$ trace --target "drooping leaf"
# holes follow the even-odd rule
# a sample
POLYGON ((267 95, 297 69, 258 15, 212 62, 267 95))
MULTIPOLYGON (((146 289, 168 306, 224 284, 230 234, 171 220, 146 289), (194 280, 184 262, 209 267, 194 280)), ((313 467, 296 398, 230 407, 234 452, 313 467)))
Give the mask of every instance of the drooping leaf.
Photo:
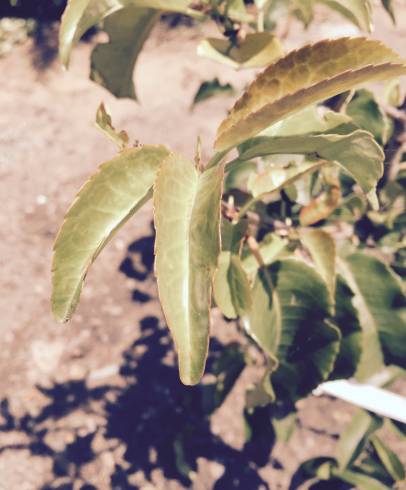
POLYGON ((361 357, 362 347, 362 331, 357 310, 353 306, 352 302, 354 295, 342 277, 338 274, 335 295, 335 314, 332 322, 339 328, 342 338, 339 351, 333 371, 330 376, 330 379, 346 379, 352 377, 356 371, 361 357))
POLYGON ((359 127, 372 133, 380 144, 386 144, 388 140, 390 131, 390 123, 388 118, 376 100, 372 92, 364 89, 361 89, 356 92, 346 108, 346 112, 359 127))
POLYGON ((319 101, 336 95, 362 83, 387 79, 406 74, 406 66, 403 60, 394 52, 379 42, 360 38, 343 38, 335 40, 321 41, 290 53, 267 68, 247 89, 218 129, 215 147, 218 151, 231 148, 254 136, 264 129, 291 114, 319 101))
POLYGON ((131 5, 109 16, 104 23, 104 29, 109 37, 109 42, 100 44, 95 47, 91 56, 91 71, 90 78, 104 87, 117 97, 137 99, 133 78, 134 67, 139 54, 155 23, 159 17, 158 10, 138 8, 131 5))
POLYGON ((128 134, 123 130, 118 132, 114 127, 112 121, 111 115, 107 111, 103 103, 101 103, 97 111, 96 116, 96 127, 103 133, 109 137, 118 147, 121 150, 125 149, 128 146, 129 140, 128 134))
POLYGON ((372 31, 372 6, 370 0, 317 0, 321 3, 328 5, 331 9, 335 10, 351 22, 361 29, 370 32, 372 31))
POLYGON ((264 67, 278 58, 283 55, 283 48, 278 38, 269 32, 257 32, 259 33, 248 34, 244 40, 242 40, 238 46, 233 45, 228 39, 208 38, 200 42, 197 50, 198 55, 231 67, 240 69, 264 67))
POLYGON ((320 229, 311 229, 300 232, 300 240, 310 253, 311 256, 319 273, 324 280, 327 286, 331 296, 331 300, 334 304, 335 298, 336 276, 336 247, 334 239, 332 238, 330 234, 320 229))
POLYGON ((387 446, 384 443, 376 434, 371 437, 371 442, 382 464, 393 479, 396 482, 404 480, 406 479, 405 469, 402 463, 394 452, 387 446))
POLYGON ((337 328, 326 322, 330 313, 331 305, 327 288, 322 279, 315 270, 304 262, 292 259, 285 259, 274 263, 265 270, 260 268, 253 290, 253 304, 251 313, 246 323, 247 332, 256 340, 263 349, 279 361, 279 365, 271 377, 272 383, 278 398, 294 400, 307 394, 326 378, 332 369, 339 347, 340 335, 337 328), (266 271, 270 275, 271 281, 267 277, 266 271))
POLYGON ((196 384, 202 376, 207 355, 210 321, 210 307, 213 279, 220 250, 220 204, 224 171, 221 165, 212 168, 200 174, 186 158, 173 154, 163 164, 158 173, 154 189, 154 198, 156 237, 155 248, 156 258, 155 267, 161 304, 178 353, 180 374, 183 384, 196 384))
POLYGON ((55 317, 61 321, 69 321, 78 303, 84 279, 90 266, 115 233, 151 196, 151 192, 157 169, 170 152, 162 146, 145 146, 141 148, 125 150, 110 161, 102 165, 99 171, 84 185, 66 216, 54 245, 52 307, 55 317))
POLYGON ((69 64, 70 55, 73 44, 79 40, 86 31, 97 24, 106 17, 123 8, 130 5, 141 8, 150 8, 159 10, 174 11, 185 13, 190 12, 189 5, 191 0, 69 0, 62 18, 59 39, 59 52, 62 63, 66 66, 69 64))
POLYGON ((192 108, 198 104, 209 99, 213 97, 222 96, 231 96, 235 94, 235 90, 232 85, 228 83, 224 84, 221 84, 218 78, 214 78, 214 79, 210 81, 206 81, 201 84, 193 100, 192 104, 192 108))
POLYGON ((339 469, 341 472, 351 466, 364 448, 371 434, 372 434, 382 426, 383 422, 381 418, 374 416, 363 410, 358 410, 345 430, 341 435, 337 447, 337 453, 336 457, 339 469))
POLYGON ((375 191, 377 183, 383 174, 384 152, 367 131, 358 130, 346 135, 329 134, 311 135, 302 135, 282 137, 259 137, 249 140, 240 146, 240 160, 249 160, 257 157, 275 154, 305 154, 336 163, 340 168, 353 177, 370 199, 375 191))
POLYGON ((353 289, 360 314, 360 318, 363 329, 363 353, 357 375, 361 379, 369 376, 381 367, 383 361, 387 364, 394 364, 406 368, 406 323, 405 316, 406 298, 399 279, 385 263, 367 254, 355 253, 346 258, 343 273, 349 285, 353 289))

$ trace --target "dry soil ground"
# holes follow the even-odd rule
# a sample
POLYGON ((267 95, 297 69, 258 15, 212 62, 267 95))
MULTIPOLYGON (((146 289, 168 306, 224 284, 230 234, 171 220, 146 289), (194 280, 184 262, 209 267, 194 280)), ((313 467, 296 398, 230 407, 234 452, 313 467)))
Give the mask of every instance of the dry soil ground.
MULTIPOLYGON (((28 42, 0 60, 0 174, 1 178, 0 241, 1 284, 0 417, 0 490, 63 489, 181 489, 187 485, 175 472, 172 452, 179 431, 193 429, 200 457, 192 486, 194 490, 239 488, 245 490, 260 488, 288 489, 290 477, 301 461, 312 456, 332 453, 335 433, 349 420, 352 408, 331 400, 310 398, 300 405, 301 426, 288 445, 276 443, 271 460, 257 472, 238 450, 243 446, 242 393, 252 373, 244 373, 223 407, 210 420, 200 416, 193 401, 197 392, 180 386, 158 301, 152 271, 151 209, 147 205, 104 252, 89 275, 78 312, 69 325, 58 325, 52 318, 49 305, 51 249, 61 218, 83 180, 115 152, 112 146, 92 126, 96 109, 102 99, 110 106, 117 126, 128 130, 132 138, 148 143, 163 143, 192 157, 197 135, 202 137, 205 158, 209 153, 215 129, 231 102, 228 98, 212 100, 189 112, 190 101, 201 81, 216 76, 242 87, 253 73, 238 73, 196 57, 195 47, 202 34, 202 27, 169 29, 161 24, 154 32, 140 58, 136 75, 140 105, 115 99, 86 79, 90 46, 82 43, 74 54, 71 70, 64 73, 57 62, 40 72, 33 65, 32 46, 28 42)), ((310 39, 355 33, 353 28, 338 22, 336 17, 324 16, 308 33, 294 25, 287 43, 294 47, 310 39)), ((376 36, 406 54, 406 3, 399 1, 399 22, 396 31, 382 12, 377 15, 376 36)), ((231 325, 224 323, 215 311, 213 335, 225 343, 236 336, 231 325)))

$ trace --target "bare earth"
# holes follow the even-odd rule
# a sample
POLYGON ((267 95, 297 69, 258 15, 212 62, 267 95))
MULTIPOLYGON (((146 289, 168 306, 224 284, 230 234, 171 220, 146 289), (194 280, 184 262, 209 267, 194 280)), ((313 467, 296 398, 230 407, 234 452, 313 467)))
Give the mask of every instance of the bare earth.
MULTIPOLYGON (((288 444, 276 443, 270 461, 259 464, 240 451, 244 443, 243 392, 255 373, 251 368, 244 372, 224 406, 209 419, 196 408, 197 391, 180 385, 159 304, 152 269, 152 247, 151 208, 147 205, 103 253, 89 275, 78 312, 69 325, 56 324, 49 311, 50 267, 53 240, 66 210, 83 181, 104 161, 114 155, 114 147, 92 127, 96 108, 103 99, 111 109, 117 127, 127 129, 133 139, 146 143, 163 143, 192 157, 198 134, 203 140, 203 157, 208 158, 215 130, 232 101, 228 99, 214 99, 189 112, 190 103, 201 81, 219 76, 223 82, 230 81, 241 88, 253 77, 251 72, 238 73, 197 57, 194 50, 204 27, 168 29, 165 25, 157 27, 139 60, 136 79, 140 105, 116 99, 86 79, 91 45, 81 44, 74 54, 71 70, 64 73, 57 62, 44 72, 33 68, 30 43, 20 46, 0 61, 0 175, 1 179, 0 240, 1 293, 0 410, 0 490, 67 489, 183 489, 188 482, 176 472, 173 451, 180 433, 193 431, 198 463, 191 488, 198 490, 239 488, 246 490, 265 488, 286 489, 300 462, 313 456, 332 454, 336 435, 350 419, 353 408, 332 400, 311 397, 300 404, 300 427, 288 444)), ((352 27, 339 24, 334 16, 325 16, 307 33, 295 25, 288 44, 293 47, 318 38, 356 33, 352 27)), ((375 35, 405 55, 406 15, 405 5, 396 32, 384 14, 378 14, 375 35)), ((218 312, 213 312, 214 347, 238 337, 232 324, 225 324, 218 312)))

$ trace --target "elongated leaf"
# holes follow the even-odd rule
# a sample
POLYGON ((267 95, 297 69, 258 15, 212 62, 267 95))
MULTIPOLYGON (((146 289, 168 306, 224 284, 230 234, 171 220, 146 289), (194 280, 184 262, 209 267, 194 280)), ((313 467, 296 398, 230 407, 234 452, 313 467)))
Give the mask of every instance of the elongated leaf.
POLYGON ((346 379, 352 377, 356 371, 361 357, 362 347, 362 331, 357 310, 353 306, 352 302, 354 294, 341 276, 338 275, 335 294, 335 314, 332 322, 339 328, 342 338, 339 351, 333 371, 330 376, 330 379, 346 379))
POLYGON ((370 0, 318 0, 319 2, 327 5, 338 12, 351 22, 361 29, 370 32, 372 31, 372 6, 370 0))
POLYGON ((246 323, 246 330, 259 344, 263 349, 279 361, 279 367, 272 375, 271 379, 277 396, 284 399, 294 400, 307 394, 326 378, 332 369, 339 347, 340 334, 337 329, 326 322, 330 312, 331 305, 327 288, 322 279, 313 268, 301 261, 290 259, 274 262, 267 270, 272 280, 267 279, 266 271, 260 270, 254 285, 252 312, 246 323))
POLYGON ((383 422, 379 417, 374 416, 363 410, 358 410, 345 430, 341 435, 337 447, 337 457, 336 457, 340 471, 342 471, 351 466, 363 449, 370 435, 382 426, 383 422))
POLYGON ((360 38, 343 38, 335 40, 318 42, 290 53, 266 69, 247 89, 218 129, 215 147, 220 151, 237 145, 287 116, 321 100, 331 97, 362 83, 386 79, 406 74, 406 66, 403 60, 394 52, 379 42, 360 38))
POLYGON ((331 300, 334 304, 335 298, 336 274, 336 247, 334 239, 332 238, 330 234, 320 229, 312 229, 310 230, 302 231, 300 234, 300 238, 303 244, 309 251, 319 273, 324 280, 329 290, 331 296, 331 300))
POLYGON ((207 354, 210 320, 209 316, 213 278, 220 249, 220 203, 222 190, 223 166, 217 166, 200 174, 188 160, 178 155, 172 155, 163 163, 158 174, 154 189, 154 200, 156 237, 155 248, 156 258, 155 267, 161 304, 175 343, 179 359, 180 376, 183 384, 196 384, 202 376, 207 354))
POLYGON ((239 46, 235 46, 229 41, 225 39, 211 38, 207 38, 200 43, 197 49, 198 55, 234 68, 257 68, 266 66, 280 57, 283 53, 283 49, 281 44, 277 37, 268 32, 257 32, 259 33, 248 34, 244 40, 240 42, 239 46))
POLYGON ((107 111, 103 103, 101 103, 97 111, 96 118, 96 127, 116 144, 120 150, 125 149, 129 143, 129 139, 128 135, 125 130, 117 131, 114 127, 112 121, 111 115, 107 111))
POLYGON ((133 79, 134 68, 138 56, 155 23, 159 17, 159 12, 152 9, 139 8, 131 5, 109 16, 104 23, 104 29, 109 37, 109 42, 100 44, 95 47, 91 56, 91 71, 90 78, 106 88, 114 95, 119 98, 128 97, 137 100, 133 79))
POLYGON ((69 64, 70 54, 73 44, 79 40, 86 31, 97 24, 103 19, 113 13, 129 5, 141 8, 151 8, 159 10, 176 11, 185 13, 189 11, 190 0, 69 0, 63 15, 61 25, 59 37, 59 52, 62 63, 66 66, 69 64))
POLYGON ((145 146, 124 151, 110 161, 102 165, 99 171, 84 185, 66 216, 54 246, 53 277, 52 308, 57 320, 68 321, 74 311, 79 299, 84 279, 91 264, 121 226, 150 198, 156 170, 169 153, 163 146, 145 146))
POLYGON ((365 254, 357 253, 346 258, 346 268, 342 270, 350 286, 354 291, 357 305, 360 310, 360 318, 364 333, 364 348, 360 366, 357 375, 361 378, 368 376, 381 367, 383 361, 387 364, 393 364, 406 368, 406 329, 405 312, 406 300, 399 279, 387 265, 374 257, 365 254))
POLYGON ((400 481, 405 479, 405 469, 402 463, 394 452, 388 447, 384 443, 378 436, 374 435, 371 439, 372 444, 381 462, 394 481, 400 481))
POLYGON ((353 177, 367 195, 372 199, 377 183, 383 174, 384 153, 380 147, 374 140, 369 132, 358 130, 346 135, 329 134, 311 135, 302 135, 283 137, 260 137, 254 138, 241 145, 239 160, 249 160, 256 157, 274 154, 302 154, 315 155, 319 158, 333 162, 353 177))

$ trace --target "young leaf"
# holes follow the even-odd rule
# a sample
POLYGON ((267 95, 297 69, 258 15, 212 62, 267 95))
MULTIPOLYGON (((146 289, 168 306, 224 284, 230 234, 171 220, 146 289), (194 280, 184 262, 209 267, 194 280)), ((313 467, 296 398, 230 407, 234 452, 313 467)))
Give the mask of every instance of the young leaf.
POLYGON ((64 322, 70 319, 78 303, 83 283, 89 268, 98 255, 122 225, 150 198, 156 170, 169 153, 163 146, 145 146, 141 148, 125 150, 110 161, 102 165, 99 170, 82 188, 72 206, 67 213, 54 245, 52 305, 53 313, 57 319, 64 322))
POLYGON ((228 83, 224 84, 221 84, 218 78, 214 78, 214 79, 210 81, 206 81, 201 84, 193 100, 191 108, 204 101, 213 97, 220 96, 231 96, 235 94, 235 90, 232 85, 228 83))
POLYGON ((73 44, 79 40, 86 31, 97 24, 103 19, 113 13, 129 5, 141 8, 151 8, 160 10, 175 11, 186 13, 191 0, 69 0, 62 18, 59 36, 59 52, 62 63, 66 66, 69 64, 70 55, 73 44))
POLYGON ((335 298, 336 274, 336 247, 334 239, 332 238, 330 234, 320 229, 311 229, 300 232, 300 238, 303 244, 309 251, 319 273, 324 280, 327 286, 331 296, 331 300, 334 304, 335 298))
POLYGON ((395 482, 405 480, 406 476, 405 473, 405 469, 402 463, 394 452, 384 444, 382 440, 377 436, 375 435, 371 437, 371 442, 381 462, 387 471, 395 482))
POLYGON ((283 49, 281 44, 277 37, 268 32, 257 32, 259 33, 248 34, 245 39, 240 42, 238 46, 233 45, 230 41, 225 39, 209 38, 203 40, 198 46, 197 51, 198 55, 237 69, 252 68, 258 68, 266 66, 278 58, 283 55, 283 49))
POLYGON ((279 367, 272 375, 272 382, 278 397, 294 400, 307 394, 326 378, 332 369, 339 347, 340 334, 336 327, 332 326, 326 322, 331 308, 328 291, 323 281, 316 271, 304 262, 292 259, 286 259, 274 263, 267 270, 261 269, 254 284, 252 309, 246 323, 246 329, 264 350, 279 361, 279 367), (267 271, 270 276, 271 282, 267 277, 267 271))
POLYGON ((328 5, 332 9, 337 11, 351 22, 361 29, 370 32, 372 31, 372 6, 370 0, 317 0, 321 3, 328 5))
POLYGON ((357 458, 363 449, 370 435, 382 426, 382 419, 372 415, 363 410, 358 410, 345 430, 340 437, 337 448, 337 457, 336 457, 340 471, 344 470, 351 465, 357 458))
POLYGON ((267 68, 249 87, 233 108, 218 130, 215 147, 219 151, 234 147, 287 116, 321 100, 331 97, 365 82, 382 80, 406 74, 406 65, 400 56, 379 42, 362 38, 342 38, 334 40, 321 41, 292 52, 267 68))
POLYGON ((101 103, 97 111, 96 116, 96 120, 95 124, 97 128, 114 142, 118 146, 119 150, 124 150, 128 146, 129 140, 128 134, 123 130, 119 132, 114 128, 112 121, 111 115, 107 111, 103 103, 101 103))
POLYGON ((374 257, 360 253, 355 253, 346 258, 343 274, 354 292, 360 311, 361 322, 364 332, 364 347, 358 374, 360 378, 370 375, 382 366, 382 353, 385 364, 394 364, 406 369, 406 324, 404 314, 406 303, 406 299, 399 279, 386 264, 374 257))
POLYGON ((315 155, 319 158, 336 163, 339 167, 352 176, 366 194, 372 199, 374 194, 377 183, 383 174, 383 168, 384 154, 381 148, 375 141, 369 132, 358 130, 346 135, 329 134, 311 135, 302 135, 282 137, 259 137, 249 140, 240 146, 240 160, 249 160, 253 158, 274 154, 302 154, 315 155))
POLYGON ((104 29, 109 37, 109 42, 100 44, 95 47, 91 56, 91 71, 90 78, 103 86, 119 99, 127 97, 137 100, 133 79, 133 72, 137 58, 156 21, 159 17, 159 11, 137 7, 131 5, 114 13, 107 18, 104 23, 104 29))
POLYGON ((210 307, 213 279, 220 250, 220 203, 224 170, 222 165, 216 166, 200 174, 190 162, 182 156, 172 155, 163 164, 158 173, 154 189, 154 210, 156 233, 155 251, 156 255, 155 267, 161 304, 169 327, 173 336, 179 358, 180 377, 184 384, 197 384, 203 373, 207 354, 210 322, 210 307))

